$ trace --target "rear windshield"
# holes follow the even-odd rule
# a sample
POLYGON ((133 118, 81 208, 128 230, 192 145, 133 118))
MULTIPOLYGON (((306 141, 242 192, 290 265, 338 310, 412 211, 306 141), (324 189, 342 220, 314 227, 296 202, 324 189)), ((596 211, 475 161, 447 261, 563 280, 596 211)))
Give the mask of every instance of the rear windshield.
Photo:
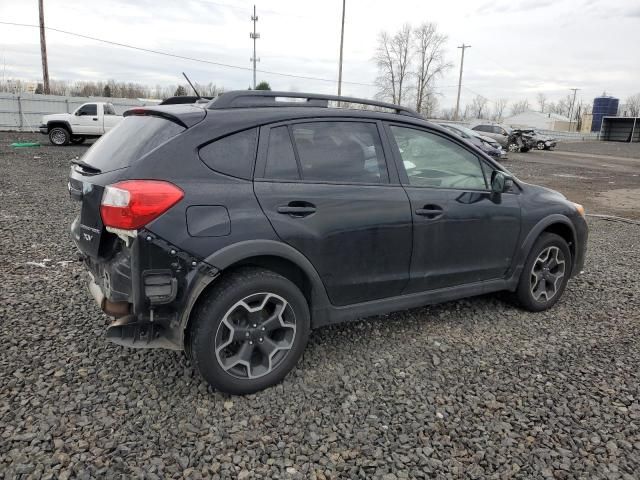
POLYGON ((84 162, 104 172, 115 170, 129 166, 164 142, 182 132, 185 128, 171 121, 156 116, 127 116, 112 129, 95 142, 82 158, 84 162))

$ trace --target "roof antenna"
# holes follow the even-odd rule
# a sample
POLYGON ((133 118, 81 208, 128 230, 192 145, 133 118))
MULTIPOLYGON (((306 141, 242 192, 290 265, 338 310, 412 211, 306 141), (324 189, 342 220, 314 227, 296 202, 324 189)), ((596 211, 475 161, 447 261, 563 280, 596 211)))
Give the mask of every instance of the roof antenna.
POLYGON ((183 75, 195 93, 198 99, 200 99, 202 98, 190 80, 184 72, 182 72, 183 75))

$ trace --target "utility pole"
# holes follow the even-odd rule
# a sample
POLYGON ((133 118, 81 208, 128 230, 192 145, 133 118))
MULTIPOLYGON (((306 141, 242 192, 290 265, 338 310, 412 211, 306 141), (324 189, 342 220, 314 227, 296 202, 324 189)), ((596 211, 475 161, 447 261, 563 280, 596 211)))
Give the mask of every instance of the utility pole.
POLYGON ((38 0, 39 8, 39 13, 40 35, 41 57, 42 61, 43 77, 43 88, 44 94, 50 94, 49 80, 48 65, 46 47, 45 31, 44 18, 44 13, 43 0, 38 0))
POLYGON ((471 45, 466 45, 463 43, 460 47, 456 47, 462 50, 461 62, 460 69, 458 89, 457 96, 456 107, 455 111, 454 120, 458 120, 459 114, 459 108, 461 89, 463 70, 464 59, 465 49, 467 48, 471 48, 471 45))
POLYGON ((256 14, 256 8, 254 4, 253 11, 253 15, 250 17, 253 22, 253 32, 250 32, 250 38, 253 39, 253 57, 249 60, 253 62, 253 89, 256 90, 256 62, 260 60, 256 57, 256 40, 260 38, 260 34, 256 32, 256 22, 258 21, 258 17, 256 14))
POLYGON ((343 0, 342 16, 341 37, 340 42, 339 65, 338 91, 338 96, 342 95, 341 94, 342 75, 343 53, 344 32, 345 12, 346 4, 346 0, 343 0))
POLYGON ((580 88, 572 88, 573 93, 573 97, 570 108, 569 113, 569 132, 571 132, 571 128, 572 120, 573 109, 575 102, 576 94, 579 89, 580 88))

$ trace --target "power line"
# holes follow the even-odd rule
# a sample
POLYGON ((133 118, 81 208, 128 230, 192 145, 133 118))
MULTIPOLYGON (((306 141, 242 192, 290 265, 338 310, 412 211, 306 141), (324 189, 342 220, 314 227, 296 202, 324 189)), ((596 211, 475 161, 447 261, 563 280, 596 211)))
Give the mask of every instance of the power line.
POLYGON ((256 7, 254 4, 253 9, 253 15, 251 16, 251 20, 253 23, 253 32, 250 32, 250 37, 253 41, 253 55, 251 59, 250 59, 253 63, 253 89, 256 90, 256 64, 259 60, 256 55, 256 40, 260 38, 260 34, 256 32, 256 24, 258 20, 258 17, 256 13, 256 7))
POLYGON ((39 0, 38 4, 39 8, 39 22, 40 38, 41 56, 43 75, 43 90, 44 94, 49 94, 50 92, 48 65, 47 53, 46 48, 45 27, 44 22, 44 11, 43 0, 39 0))
POLYGON ((461 89, 463 72, 464 56, 466 48, 471 48, 471 45, 465 45, 464 43, 459 47, 462 51, 460 70, 457 95, 456 106, 455 110, 454 119, 458 120, 459 110, 459 106, 461 89))
POLYGON ((577 91, 581 89, 578 88, 571 88, 570 90, 574 91, 573 92, 573 97, 570 108, 569 113, 569 133, 571 130, 572 118, 573 114, 573 110, 575 102, 576 96, 577 91))
POLYGON ((343 0, 342 11, 341 34, 340 41, 339 64, 338 88, 338 96, 342 95, 341 94, 342 76, 343 54, 344 32, 345 18, 346 0, 343 0))
MULTIPOLYGON (((45 27, 46 30, 54 31, 60 33, 86 39, 140 51, 191 61, 213 65, 221 67, 247 71, 253 71, 252 67, 245 67, 186 56, 155 50, 103 39, 51 27, 45 27)), ((256 70, 257 72, 265 74, 272 75, 309 80, 337 83, 337 81, 333 79, 324 78, 263 70, 256 70)), ((0 24, 24 27, 37 28, 41 28, 37 25, 12 22, 0 21, 0 24)), ((369 87, 374 87, 377 85, 360 82, 346 81, 343 80, 342 83, 369 87)))

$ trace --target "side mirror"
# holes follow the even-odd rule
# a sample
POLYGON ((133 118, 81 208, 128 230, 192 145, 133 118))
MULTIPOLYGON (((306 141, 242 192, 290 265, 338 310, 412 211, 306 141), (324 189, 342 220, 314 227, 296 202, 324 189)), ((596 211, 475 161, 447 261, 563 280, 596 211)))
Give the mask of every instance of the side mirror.
POLYGON ((513 178, 503 172, 495 170, 497 171, 493 171, 491 179, 491 191, 495 194, 499 194, 508 191, 513 185, 513 178))

